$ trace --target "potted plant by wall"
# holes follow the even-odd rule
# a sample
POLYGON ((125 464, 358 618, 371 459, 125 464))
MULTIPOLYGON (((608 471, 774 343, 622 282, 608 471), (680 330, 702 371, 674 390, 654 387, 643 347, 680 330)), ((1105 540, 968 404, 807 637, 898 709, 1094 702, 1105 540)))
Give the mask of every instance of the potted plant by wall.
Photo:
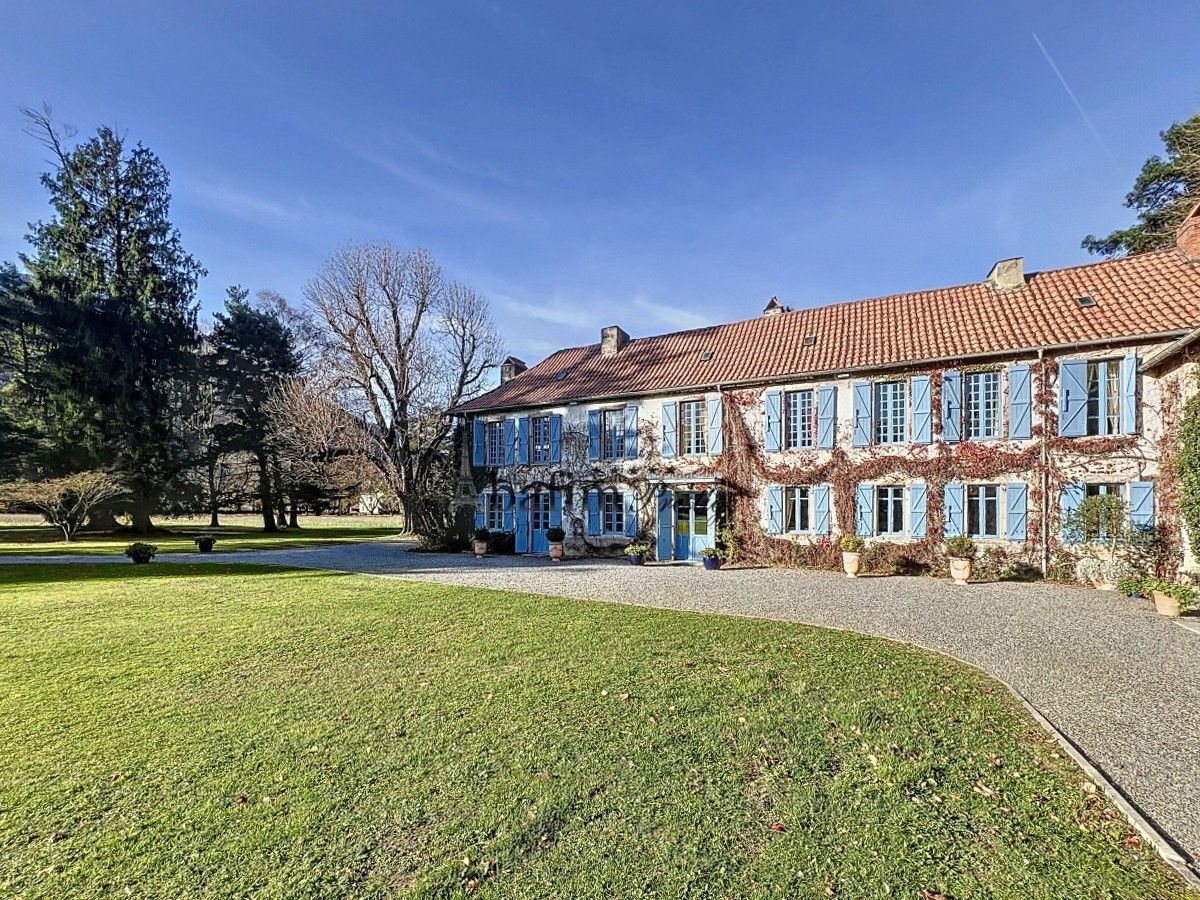
POLYGON ((842 554, 843 567, 847 577, 857 577, 861 569, 861 554, 865 545, 864 539, 856 534, 847 534, 842 536, 840 543, 842 554))
POLYGON ((946 543, 951 575, 955 584, 966 585, 970 579, 976 548, 971 538, 964 535, 959 535, 948 539, 946 543))
POLYGON ((157 546, 142 542, 135 542, 126 548, 125 553, 135 564, 146 564, 150 562, 156 554, 158 549, 157 546))
POLYGON ((646 555, 650 549, 648 545, 640 542, 635 542, 628 545, 625 549, 625 553, 630 564, 639 566, 644 564, 646 555))
POLYGON ((547 529, 547 539, 549 543, 549 555, 552 562, 560 562, 564 554, 563 543, 565 536, 565 531, 560 527, 552 527, 547 529))
POLYGON ((490 536, 489 530, 485 528, 476 528, 473 534, 473 550, 476 558, 481 558, 487 554, 488 550, 488 543, 490 536))
POLYGON ((1151 588, 1149 586, 1153 580, 1143 576, 1130 573, 1120 578, 1117 584, 1118 593, 1132 599, 1150 599, 1151 588))
POLYGON ((1174 618, 1189 610, 1195 602, 1196 592, 1192 587, 1161 579, 1154 579, 1150 586, 1156 610, 1160 615, 1174 618))
POLYGON ((704 548, 701 552, 701 557, 704 568, 711 571, 720 569, 721 565, 721 560, 719 551, 715 548, 704 548))
POLYGON ((196 537, 195 542, 200 553, 211 553, 216 542, 215 537, 205 535, 205 536, 196 537))

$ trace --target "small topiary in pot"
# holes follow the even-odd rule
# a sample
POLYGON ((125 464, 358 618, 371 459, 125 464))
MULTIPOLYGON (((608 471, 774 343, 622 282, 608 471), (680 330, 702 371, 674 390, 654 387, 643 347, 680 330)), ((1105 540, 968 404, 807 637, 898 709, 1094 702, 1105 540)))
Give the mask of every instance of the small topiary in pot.
POLYGON ((216 538, 211 536, 204 536, 196 537, 195 542, 200 553, 211 553, 216 542, 216 538))
POLYGON ((148 543, 140 542, 135 542, 127 547, 124 554, 137 564, 146 564, 150 562, 156 554, 158 550, 157 546, 148 543))

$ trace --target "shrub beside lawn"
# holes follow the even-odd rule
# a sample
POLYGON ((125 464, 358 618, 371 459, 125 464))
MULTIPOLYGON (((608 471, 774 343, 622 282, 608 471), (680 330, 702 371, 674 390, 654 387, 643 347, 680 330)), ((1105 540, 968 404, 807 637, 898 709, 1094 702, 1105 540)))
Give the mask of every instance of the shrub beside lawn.
POLYGON ((306 571, 158 563, 149 567, 22 566, 0 572, 0 892, 25 897, 202 897, 478 896, 497 897, 876 897, 1186 897, 1179 883, 997 684, 947 659, 874 639, 793 625, 306 571))

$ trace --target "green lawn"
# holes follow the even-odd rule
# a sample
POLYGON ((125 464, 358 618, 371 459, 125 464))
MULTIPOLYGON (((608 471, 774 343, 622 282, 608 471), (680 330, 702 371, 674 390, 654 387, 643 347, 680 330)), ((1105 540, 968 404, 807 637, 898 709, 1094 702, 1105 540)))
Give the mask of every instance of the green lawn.
POLYGON ((285 529, 275 533, 263 533, 261 516, 224 516, 222 528, 208 528, 208 519, 165 519, 156 523, 163 531, 143 539, 131 533, 81 533, 76 541, 64 542, 60 530, 31 520, 0 522, 0 555, 21 554, 121 554, 132 541, 145 540, 157 546, 160 552, 196 552, 195 537, 210 534, 218 539, 213 552, 226 552, 253 549, 278 549, 394 538, 401 531, 395 517, 303 517, 300 529, 285 529))
POLYGON ((0 895, 22 897, 447 897, 870 897, 1157 898, 1186 896, 1177 881, 1101 798, 1083 791, 1081 776, 998 684, 943 658, 874 639, 786 624, 265 567, 154 564, 133 566, 20 566, 0 570, 0 895))

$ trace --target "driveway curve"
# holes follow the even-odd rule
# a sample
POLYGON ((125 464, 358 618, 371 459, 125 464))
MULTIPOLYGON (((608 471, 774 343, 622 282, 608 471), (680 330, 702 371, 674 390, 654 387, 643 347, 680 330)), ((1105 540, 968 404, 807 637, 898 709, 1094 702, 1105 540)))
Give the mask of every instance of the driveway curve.
MULTIPOLYGON (((324 569, 666 608, 777 619, 842 629, 906 642, 954 656, 1008 682, 1086 754, 1144 814, 1165 830, 1194 861, 1200 858, 1200 631, 1156 615, 1147 604, 1103 592, 1046 584, 991 583, 959 587, 945 581, 921 577, 867 577, 851 580, 834 573, 775 569, 735 569, 711 572, 692 566, 671 565, 635 567, 612 560, 569 560, 553 565, 545 559, 416 553, 409 544, 375 542, 302 549, 213 554, 164 554, 161 561, 270 564, 324 569)), ((128 562, 116 557, 13 557, 4 558, 0 565, 25 562, 128 562)))

